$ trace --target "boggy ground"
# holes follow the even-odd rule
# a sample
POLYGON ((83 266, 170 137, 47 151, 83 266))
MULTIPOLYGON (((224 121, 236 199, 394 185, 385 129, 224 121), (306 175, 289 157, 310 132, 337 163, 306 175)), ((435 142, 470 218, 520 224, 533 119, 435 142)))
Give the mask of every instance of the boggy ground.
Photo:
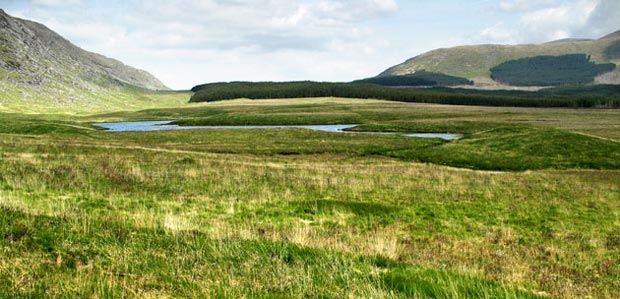
POLYGON ((232 101, 178 109, 154 110, 82 117, 3 114, 0 133, 0 297, 55 298, 92 297, 116 298, 120 297, 323 298, 584 298, 612 298, 620 296, 620 172, 618 164, 618 111, 607 110, 521 109, 447 106, 332 99, 268 101, 232 101), (185 131, 108 133, 93 128, 89 121, 121 119, 168 119, 215 124, 209 115, 220 115, 223 124, 290 122, 324 117, 325 123, 341 123, 351 116, 366 129, 389 128, 395 131, 446 131, 466 134, 463 139, 451 142, 398 136, 316 132, 302 129, 185 131))

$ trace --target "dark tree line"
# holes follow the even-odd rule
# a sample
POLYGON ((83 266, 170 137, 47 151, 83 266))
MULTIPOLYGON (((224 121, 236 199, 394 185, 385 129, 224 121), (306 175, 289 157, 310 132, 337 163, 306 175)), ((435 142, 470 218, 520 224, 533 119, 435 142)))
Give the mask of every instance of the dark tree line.
POLYGON ((464 78, 438 73, 424 71, 418 71, 412 74, 392 76, 381 76, 359 80, 354 81, 351 83, 371 83, 384 86, 446 86, 469 85, 473 85, 473 82, 464 78))
POLYGON ((366 99, 371 98, 397 101, 462 105, 527 107, 597 107, 620 108, 620 85, 609 85, 545 90, 536 92, 492 91, 481 91, 461 89, 437 88, 418 89, 414 88, 390 88, 374 84, 360 83, 336 83, 301 81, 299 82, 238 82, 205 84, 194 87, 195 94, 191 97, 190 102, 206 102, 242 98, 257 99, 327 97, 359 98, 366 99))
POLYGON ((604 54, 606 59, 620 59, 620 40, 614 42, 609 46, 605 49, 604 54))

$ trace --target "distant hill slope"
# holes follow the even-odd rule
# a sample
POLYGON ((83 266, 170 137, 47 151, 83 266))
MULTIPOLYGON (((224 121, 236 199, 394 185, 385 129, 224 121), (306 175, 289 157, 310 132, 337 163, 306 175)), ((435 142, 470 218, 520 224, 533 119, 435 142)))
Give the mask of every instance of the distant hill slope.
MULTIPOLYGON (((529 57, 546 55, 551 56, 557 56, 569 54, 585 54, 591 57, 592 62, 600 64, 609 63, 620 65, 620 30, 597 40, 566 39, 540 44, 516 45, 487 45, 461 46, 434 50, 412 58, 401 64, 392 67, 381 73, 378 77, 410 74, 422 70, 466 78, 477 82, 490 81, 491 68, 508 61, 529 57)), ((616 67, 613 71, 600 75, 595 79, 595 83, 608 84, 620 84, 620 69, 616 67)))
POLYGON ((168 90, 168 88, 152 75, 145 71, 133 68, 113 59, 81 49, 43 25, 38 23, 13 17, 0 9, 0 110, 12 110, 29 111, 29 107, 64 106, 69 110, 78 105, 88 106, 97 101, 101 102, 94 106, 106 106, 103 101, 111 98, 111 94, 145 92, 156 90, 168 90))

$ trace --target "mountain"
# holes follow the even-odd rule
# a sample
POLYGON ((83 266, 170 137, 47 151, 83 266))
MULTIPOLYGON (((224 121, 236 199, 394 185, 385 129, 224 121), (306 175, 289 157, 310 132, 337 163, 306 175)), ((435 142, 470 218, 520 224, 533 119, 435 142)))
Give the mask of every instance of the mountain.
MULTIPOLYGON (((578 39, 566 39, 540 44, 510 45, 484 45, 462 46, 434 50, 409 59, 405 62, 392 67, 381 73, 379 77, 411 74, 421 70, 449 75, 473 80, 477 86, 485 86, 502 85, 491 79, 491 69, 503 63, 524 58, 543 56, 559 56, 571 54, 585 54, 592 63, 601 64, 613 63, 620 66, 620 30, 596 40, 578 39)), ((620 84, 620 70, 617 66, 614 70, 596 76, 593 83, 606 84, 620 84)))
POLYGON ((13 17, 0 9, 0 110, 20 110, 28 111, 30 107, 55 107, 59 110, 81 107, 104 107, 114 103, 106 103, 107 100, 117 101, 121 105, 121 100, 115 100, 117 96, 124 97, 124 101, 131 101, 126 95, 142 91, 167 90, 168 88, 152 75, 145 71, 128 66, 119 61, 81 49, 43 25, 38 23, 13 17))

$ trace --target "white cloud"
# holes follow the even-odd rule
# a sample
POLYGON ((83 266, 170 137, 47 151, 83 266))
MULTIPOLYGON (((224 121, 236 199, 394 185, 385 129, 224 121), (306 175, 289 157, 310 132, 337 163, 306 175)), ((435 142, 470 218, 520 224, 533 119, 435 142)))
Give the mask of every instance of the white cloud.
POLYGON ((42 6, 56 7, 67 6, 72 6, 79 5, 83 4, 81 0, 31 0, 32 4, 42 6))
POLYGON ((614 0, 600 0, 595 8, 589 15, 589 17, 585 24, 579 28, 575 28, 572 32, 573 36, 582 36, 586 37, 590 36, 597 37, 616 31, 620 30, 620 1, 614 0))
POLYGON ((601 3, 601 0, 579 0, 570 5, 565 5, 537 10, 526 14, 521 17, 519 23, 528 33, 528 37, 533 37, 538 40, 565 38, 570 37, 575 32, 587 26, 591 18, 593 13, 601 3))
POLYGON ((505 23, 500 22, 492 26, 484 29, 476 36, 475 40, 480 42, 481 41, 487 43, 512 44, 517 42, 516 37, 518 33, 513 29, 509 28, 505 23))
POLYGON ((372 0, 371 2, 378 7, 381 11, 388 12, 392 12, 397 11, 399 7, 398 7, 397 3, 393 0, 372 0))
POLYGON ((499 4, 499 9, 509 12, 526 12, 550 6, 557 3, 557 0, 514 0, 512 1, 504 1, 499 4))
MULTIPOLYGON (((304 79, 327 80, 345 80, 368 76, 378 72, 389 65, 374 44, 384 40, 366 23, 371 20, 389 16, 399 10, 395 0, 311 0, 307 1, 285 0, 256 1, 244 0, 188 0, 176 1, 154 0, 149 1, 129 0, 108 9, 85 10, 80 12, 30 8, 22 13, 26 17, 40 21, 83 48, 118 59, 126 63, 149 71, 173 88, 188 88, 196 84, 212 81, 245 80, 285 80, 304 79), (369 61, 375 61, 375 67, 369 67, 369 61)), ((58 0, 33 0, 59 4, 58 0)), ((382 44, 385 51, 390 45, 382 44)))
POLYGON ((597 38, 603 35, 620 29, 620 0, 577 0, 570 2, 560 2, 553 0, 543 1, 517 0, 509 2, 502 2, 499 6, 500 10, 517 16, 517 22, 513 24, 507 24, 502 22, 479 31, 477 40, 504 43, 519 43, 542 42, 567 38, 597 38))
POLYGON ((276 26, 295 26, 299 24, 308 14, 308 8, 304 6, 299 6, 296 11, 290 15, 281 17, 275 17, 271 19, 272 23, 276 26))

